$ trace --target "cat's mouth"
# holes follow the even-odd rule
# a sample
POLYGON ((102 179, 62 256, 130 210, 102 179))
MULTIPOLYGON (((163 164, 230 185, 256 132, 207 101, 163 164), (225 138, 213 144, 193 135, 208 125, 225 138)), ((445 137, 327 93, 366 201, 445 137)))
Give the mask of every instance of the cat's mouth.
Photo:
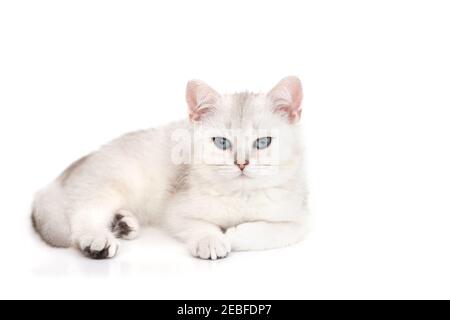
POLYGON ((240 179, 245 179, 248 178, 246 179, 250 178, 248 175, 243 172, 241 172, 238 177, 240 179))

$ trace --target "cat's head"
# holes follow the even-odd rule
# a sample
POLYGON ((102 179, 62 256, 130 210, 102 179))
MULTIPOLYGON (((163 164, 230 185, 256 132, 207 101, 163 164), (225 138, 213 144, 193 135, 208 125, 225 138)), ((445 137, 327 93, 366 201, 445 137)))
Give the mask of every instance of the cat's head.
POLYGON ((221 95, 205 83, 194 79, 188 83, 186 95, 190 119, 195 135, 194 142, 195 158, 191 167, 194 175, 205 182, 213 184, 221 184, 233 189, 242 187, 249 188, 255 188, 275 186, 286 181, 297 171, 302 156, 298 126, 302 110, 301 105, 303 94, 300 80, 296 77, 291 76, 283 79, 269 92, 256 94, 247 92, 221 95))

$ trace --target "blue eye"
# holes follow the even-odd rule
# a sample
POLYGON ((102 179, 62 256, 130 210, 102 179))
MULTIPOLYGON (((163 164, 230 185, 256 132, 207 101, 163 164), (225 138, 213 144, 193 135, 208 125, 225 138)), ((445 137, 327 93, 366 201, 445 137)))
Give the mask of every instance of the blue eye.
POLYGON ((222 150, 226 150, 231 148, 231 142, 227 139, 223 137, 213 137, 212 139, 216 147, 222 150))
POLYGON ((258 138, 254 143, 254 148, 259 149, 265 149, 269 147, 272 141, 272 137, 264 137, 262 138, 258 138))

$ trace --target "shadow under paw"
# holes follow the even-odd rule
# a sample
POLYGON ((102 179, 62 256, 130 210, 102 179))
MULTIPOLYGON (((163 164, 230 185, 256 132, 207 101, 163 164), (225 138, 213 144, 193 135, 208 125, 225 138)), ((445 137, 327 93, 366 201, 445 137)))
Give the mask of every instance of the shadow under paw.
POLYGON ((109 256, 109 252, 110 246, 108 246, 101 250, 91 250, 91 247, 87 247, 82 250, 83 254, 87 257, 98 260, 103 259, 107 259, 109 256))

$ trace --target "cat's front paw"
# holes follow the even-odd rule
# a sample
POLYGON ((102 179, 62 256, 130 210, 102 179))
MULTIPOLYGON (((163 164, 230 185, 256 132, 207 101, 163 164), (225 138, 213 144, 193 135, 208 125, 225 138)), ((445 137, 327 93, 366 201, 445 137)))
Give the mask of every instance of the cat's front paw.
POLYGON ((81 236, 78 242, 81 252, 87 257, 93 259, 106 259, 114 257, 117 253, 119 247, 118 242, 112 235, 96 236, 89 235, 81 236))
POLYGON ((224 235, 216 235, 212 236, 207 236, 197 241, 194 241, 189 245, 191 253, 194 256, 203 259, 208 259, 215 260, 219 259, 224 258, 231 252, 231 245, 229 239, 224 235))

